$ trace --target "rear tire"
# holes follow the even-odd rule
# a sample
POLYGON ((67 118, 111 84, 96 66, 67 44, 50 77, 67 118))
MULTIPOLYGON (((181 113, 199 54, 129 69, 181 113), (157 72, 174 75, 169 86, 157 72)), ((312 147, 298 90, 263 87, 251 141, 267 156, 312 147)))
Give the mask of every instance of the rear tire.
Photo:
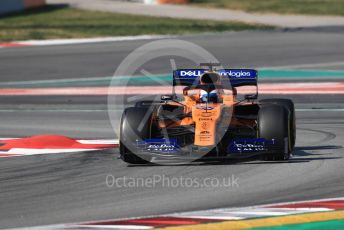
POLYGON ((274 98, 270 99, 265 99, 260 101, 261 104, 276 104, 285 106, 290 112, 290 119, 289 124, 290 122, 290 127, 291 133, 290 131, 291 145, 292 149, 294 149, 296 141, 296 124, 295 107, 293 101, 289 99, 277 98, 274 98))
POLYGON ((120 131, 120 156, 122 160, 130 164, 145 164, 150 163, 151 158, 148 156, 139 156, 133 152, 136 150, 136 142, 137 140, 141 141, 142 140, 151 138, 152 118, 152 111, 148 108, 131 107, 124 110, 121 120, 120 131), (143 124, 141 124, 147 113, 149 113, 147 121, 143 124))
POLYGON ((276 153, 267 155, 266 158, 268 160, 288 160, 290 157, 291 148, 290 129, 290 123, 289 125, 290 118, 290 114, 288 110, 284 106, 275 104, 270 105, 261 107, 258 114, 258 138, 264 138, 270 140, 274 139, 275 146, 277 146, 276 153))

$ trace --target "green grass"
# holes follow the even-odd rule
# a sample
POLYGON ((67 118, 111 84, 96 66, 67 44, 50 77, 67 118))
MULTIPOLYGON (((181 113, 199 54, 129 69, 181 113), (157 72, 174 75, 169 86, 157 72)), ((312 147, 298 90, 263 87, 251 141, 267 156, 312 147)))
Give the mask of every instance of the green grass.
POLYGON ((192 3, 211 7, 226 8, 251 12, 256 12, 265 13, 270 12, 286 14, 303 14, 326 15, 344 15, 344 0, 190 0, 192 3))
POLYGON ((236 31, 240 30, 261 29, 267 29, 272 27, 260 25, 255 25, 237 22, 222 22, 163 18, 160 18, 99 12, 49 6, 47 7, 16 14, 0 17, 0 41, 9 41, 33 39, 75 38, 80 38, 106 36, 114 36, 137 35, 148 34, 152 35, 169 34, 183 34, 207 32, 218 32, 232 30, 236 31))

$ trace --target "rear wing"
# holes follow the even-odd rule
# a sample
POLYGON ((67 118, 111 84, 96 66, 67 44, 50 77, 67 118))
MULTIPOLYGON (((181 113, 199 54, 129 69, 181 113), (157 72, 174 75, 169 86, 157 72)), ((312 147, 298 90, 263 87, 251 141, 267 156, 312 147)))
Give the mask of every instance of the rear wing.
MULTIPOLYGON (((226 80, 232 87, 236 87, 250 85, 257 86, 257 82, 258 74, 256 70, 250 69, 220 69, 215 71, 222 77, 221 81, 226 85, 226 80)), ((200 76, 209 70, 203 69, 178 69, 173 72, 173 86, 189 86, 196 85, 200 84, 200 76)))

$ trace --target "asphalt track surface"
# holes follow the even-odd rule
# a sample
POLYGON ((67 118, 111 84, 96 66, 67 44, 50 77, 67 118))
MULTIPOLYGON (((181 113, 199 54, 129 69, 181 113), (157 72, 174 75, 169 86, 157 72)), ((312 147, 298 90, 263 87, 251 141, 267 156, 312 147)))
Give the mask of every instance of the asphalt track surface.
MULTIPOLYGON (((172 166, 141 166, 129 167, 119 159, 117 150, 84 153, 41 155, 0 159, 0 228, 9 228, 148 215, 214 208, 244 206, 276 202, 336 197, 344 196, 343 164, 344 116, 343 106, 344 96, 322 95, 290 96, 295 100, 297 108, 297 141, 293 159, 288 162, 234 161, 224 164, 196 164, 172 166), (158 184, 154 187, 107 187, 106 182, 107 174, 119 178, 125 176, 129 178, 150 178, 163 175, 170 179, 182 176, 199 180, 210 177, 220 178, 231 177, 237 178, 237 183, 230 187, 205 187, 201 188, 184 186, 171 187, 158 184), (310 110, 318 107, 326 109, 310 110)), ((344 70, 343 66, 332 64, 343 60, 344 42, 342 33, 306 31, 276 32, 253 32, 231 33, 184 38, 202 46, 214 54, 224 63, 230 62, 233 66, 242 67, 282 66, 321 63, 321 69, 344 70)), ((46 133, 53 133, 82 138, 115 138, 106 109, 106 97, 71 97, 0 97, 1 111, 0 129, 2 137, 18 137, 46 133)), ((148 41, 124 42, 70 46, 36 47, 0 50, 0 82, 15 81, 111 76, 119 63, 129 52, 148 41)), ((146 69, 152 72, 162 73, 167 70, 165 60, 158 60, 146 69)))

